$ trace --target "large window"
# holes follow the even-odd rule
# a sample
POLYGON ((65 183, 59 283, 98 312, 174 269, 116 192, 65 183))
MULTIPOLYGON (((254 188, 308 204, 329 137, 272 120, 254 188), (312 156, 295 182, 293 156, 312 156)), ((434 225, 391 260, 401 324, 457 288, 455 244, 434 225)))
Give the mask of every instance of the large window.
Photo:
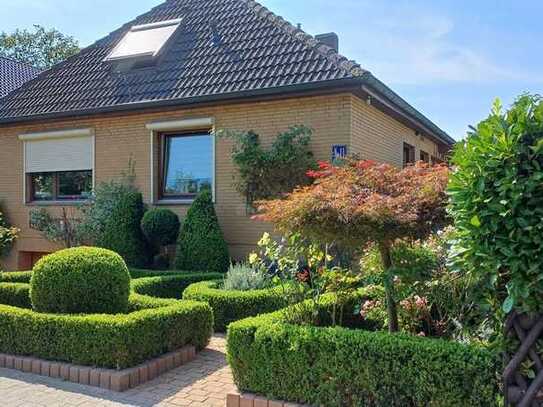
POLYGON ((164 135, 163 144, 161 176, 161 199, 175 199, 190 200, 195 198, 198 193, 205 190, 211 190, 213 185, 214 170, 213 155, 213 137, 208 133, 193 133, 189 134, 172 134, 164 135))
POLYGON ((28 184, 30 187, 29 201, 69 201, 84 200, 90 197, 92 190, 92 171, 88 170, 86 171, 46 172, 40 173, 33 173, 27 174, 28 184))
POLYGON ((92 193, 94 169, 94 138, 92 129, 68 129, 56 131, 23 134, 18 137, 24 142, 25 203, 80 201, 88 199, 92 193))

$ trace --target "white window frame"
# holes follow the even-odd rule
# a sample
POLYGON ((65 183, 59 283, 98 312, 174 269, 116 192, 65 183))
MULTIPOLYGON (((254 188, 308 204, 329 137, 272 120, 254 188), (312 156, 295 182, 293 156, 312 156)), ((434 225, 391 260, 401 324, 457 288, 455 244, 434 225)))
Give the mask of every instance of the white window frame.
POLYGON ((34 206, 38 205, 49 206, 53 205, 66 206, 76 204, 76 202, 66 201, 28 201, 27 192, 26 150, 28 142, 44 140, 64 139, 69 138, 90 137, 91 139, 92 187, 95 188, 96 177, 95 173, 96 161, 96 144, 94 128, 80 128, 78 129, 67 129, 61 130, 19 134, 18 138, 23 144, 22 184, 23 188, 22 198, 24 206, 34 206))
POLYGON ((183 19, 173 19, 154 23, 132 26, 129 31, 126 32, 104 60, 104 62, 111 62, 127 60, 136 58, 149 57, 155 58, 160 53, 175 34, 179 27, 183 19), (160 46, 153 51, 147 51, 135 54, 130 54, 114 56, 123 45, 127 38, 132 33, 147 31, 151 31, 154 29, 165 28, 163 27, 175 26, 172 32, 160 46))
MULTIPOLYGON (((161 133, 183 131, 181 132, 208 130, 212 139, 212 194, 213 202, 216 203, 216 148, 215 119, 212 117, 204 117, 202 118, 193 118, 173 120, 155 121, 146 124, 146 129, 150 131, 150 204, 155 205, 189 205, 193 203, 195 199, 160 199, 160 190, 159 196, 155 196, 155 176, 157 172, 155 167, 156 166, 155 153, 156 141, 161 133)), ((159 146, 161 151, 163 146, 159 146)), ((158 169, 159 174, 161 169, 158 169)))

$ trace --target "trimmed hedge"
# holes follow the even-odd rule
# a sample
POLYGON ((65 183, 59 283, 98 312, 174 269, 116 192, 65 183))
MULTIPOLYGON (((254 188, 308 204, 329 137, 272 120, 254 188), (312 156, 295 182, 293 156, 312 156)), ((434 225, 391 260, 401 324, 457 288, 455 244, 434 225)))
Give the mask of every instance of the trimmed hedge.
POLYGON ((72 314, 79 313, 123 313, 127 311, 130 288, 130 276, 125 263, 119 255, 109 250, 91 247, 79 247, 62 250, 41 259, 34 267, 30 285, 30 295, 33 309, 39 312, 72 314))
POLYGON ((193 284, 186 289, 183 294, 183 299, 190 300, 201 301, 209 303, 214 312, 214 325, 215 331, 221 332, 225 332, 227 327, 230 323, 244 318, 274 311, 287 306, 287 301, 279 290, 270 289, 243 291, 232 291, 220 289, 221 281, 205 281, 199 283, 193 284))
POLYGON ((183 274, 189 274, 190 272, 179 270, 154 270, 146 269, 130 268, 129 271, 132 279, 137 279, 146 277, 150 277, 169 276, 183 274))
POLYGON ((11 283, 30 283, 30 282, 32 275, 32 271, 21 271, 19 272, 1 272, 0 275, 0 282, 11 283))
POLYGON ((179 301, 157 300, 140 296, 131 297, 130 308, 137 310, 128 314, 106 315, 62 315, 37 313, 31 310, 4 305, 0 305, 0 352, 19 355, 30 355, 40 358, 89 366, 120 369, 135 366, 145 361, 190 344, 202 349, 206 346, 212 333, 213 319, 211 308, 207 304, 188 301, 179 301))
POLYGON ((236 383, 241 390, 261 394, 267 397, 330 407, 338 406, 427 406, 440 407, 463 406, 494 406, 499 393, 497 379, 498 361, 494 354, 488 349, 443 340, 342 328, 321 328, 284 323, 286 316, 297 310, 292 308, 232 323, 229 327, 227 339, 227 355, 236 383))
POLYGON ((161 298, 167 298, 182 299, 184 290, 193 283, 221 278, 223 274, 217 273, 195 273, 173 274, 169 273, 153 277, 140 278, 133 280, 131 284, 133 292, 144 295, 161 298))
POLYGON ((30 293, 30 285, 27 283, 0 283, 0 304, 10 305, 15 307, 26 308, 31 308, 30 293))

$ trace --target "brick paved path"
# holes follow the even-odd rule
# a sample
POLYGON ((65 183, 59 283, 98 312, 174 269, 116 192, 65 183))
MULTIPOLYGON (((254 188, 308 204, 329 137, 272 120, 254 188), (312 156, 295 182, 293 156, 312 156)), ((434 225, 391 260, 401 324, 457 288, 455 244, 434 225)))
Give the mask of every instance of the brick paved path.
POLYGON ((230 370, 225 359, 225 336, 215 336, 206 350, 202 351, 194 361, 164 374, 156 379, 136 388, 123 393, 115 393, 107 390, 66 382, 56 379, 28 374, 6 369, 0 369, 0 407, 68 407, 77 406, 86 407, 135 406, 139 407, 150 406, 173 407, 225 407, 226 394, 235 389, 230 370))

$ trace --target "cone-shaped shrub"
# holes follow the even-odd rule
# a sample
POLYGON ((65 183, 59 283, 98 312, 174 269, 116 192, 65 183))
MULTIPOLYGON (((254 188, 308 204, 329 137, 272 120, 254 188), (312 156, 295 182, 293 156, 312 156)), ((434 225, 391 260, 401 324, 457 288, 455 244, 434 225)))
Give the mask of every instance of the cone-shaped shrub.
POLYGON ((122 195, 113 208, 110 216, 99 239, 97 239, 96 246, 112 250, 119 254, 125 261, 129 267, 139 268, 143 268, 149 264, 149 250, 144 236, 140 228, 140 224, 145 211, 141 193, 137 192, 129 192, 122 195))
POLYGON ((214 207, 211 193, 206 191, 200 194, 194 202, 188 212, 178 238, 178 244, 175 264, 177 269, 191 271, 216 272, 227 272, 230 261, 227 245, 220 227, 214 207))

